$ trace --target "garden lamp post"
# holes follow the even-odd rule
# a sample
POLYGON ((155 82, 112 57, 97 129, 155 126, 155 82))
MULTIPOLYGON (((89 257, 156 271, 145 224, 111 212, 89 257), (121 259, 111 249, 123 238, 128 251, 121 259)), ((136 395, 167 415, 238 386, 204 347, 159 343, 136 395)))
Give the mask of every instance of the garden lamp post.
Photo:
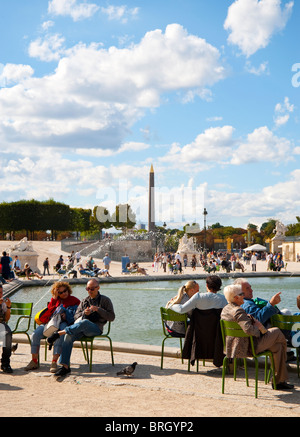
POLYGON ((203 212, 204 218, 204 253, 206 257, 206 217, 208 213, 205 207, 203 212))

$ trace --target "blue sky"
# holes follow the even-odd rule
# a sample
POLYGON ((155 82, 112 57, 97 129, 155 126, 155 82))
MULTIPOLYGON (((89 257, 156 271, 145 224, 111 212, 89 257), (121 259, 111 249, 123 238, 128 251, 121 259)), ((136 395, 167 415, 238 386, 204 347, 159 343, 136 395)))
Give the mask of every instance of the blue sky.
POLYGON ((0 200, 5 201, 34 198, 40 200, 52 198, 75 207, 91 207, 105 205, 112 211, 115 203, 131 203, 139 222, 147 223, 149 166, 154 165, 156 190, 156 221, 175 227, 194 222, 203 226, 203 207, 208 210, 207 225, 215 223, 245 227, 250 222, 259 225, 270 218, 279 219, 285 224, 294 223, 300 212, 300 140, 299 136, 300 100, 299 2, 288 0, 183 0, 104 1, 96 0, 12 0, 3 4, 0 20, 0 200))

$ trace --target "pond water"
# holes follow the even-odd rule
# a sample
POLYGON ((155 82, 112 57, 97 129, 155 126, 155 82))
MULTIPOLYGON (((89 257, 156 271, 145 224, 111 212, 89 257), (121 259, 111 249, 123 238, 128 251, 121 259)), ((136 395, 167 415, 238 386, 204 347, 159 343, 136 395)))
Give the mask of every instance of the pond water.
MULTIPOLYGON (((101 284, 101 293, 109 297, 113 302, 116 318, 111 327, 111 337, 113 341, 155 345, 161 345, 162 339, 162 327, 159 308, 166 305, 167 301, 177 294, 178 288, 183 285, 186 281, 175 280, 171 281, 143 282, 139 283, 109 283, 101 284)), ((293 312, 297 312, 296 298, 300 291, 300 278, 295 277, 285 278, 249 278, 254 292, 254 297, 260 297, 267 300, 278 291, 282 291, 280 308, 288 308, 293 312)), ((33 315, 43 308, 51 298, 50 285, 42 287, 25 287, 12 296, 11 300, 15 302, 34 302, 33 315)), ((84 285, 72 285, 73 295, 82 300, 87 294, 84 285)), ((166 342, 166 346, 178 346, 178 339, 171 339, 166 342)), ((205 279, 196 281, 200 284, 200 292, 205 292, 205 279)), ((234 281, 231 279, 223 279, 223 288, 234 281)), ((13 328, 15 320, 13 315, 9 324, 13 328)))

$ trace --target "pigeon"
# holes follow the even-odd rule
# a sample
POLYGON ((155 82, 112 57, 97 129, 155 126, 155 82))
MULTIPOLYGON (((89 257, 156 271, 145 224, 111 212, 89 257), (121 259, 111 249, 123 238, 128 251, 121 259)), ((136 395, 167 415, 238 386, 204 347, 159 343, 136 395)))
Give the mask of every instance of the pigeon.
POLYGON ((125 368, 118 372, 117 373, 118 376, 122 375, 131 376, 133 375, 135 368, 138 363, 136 362, 135 362, 131 365, 129 365, 125 367, 125 368))
POLYGON ((18 347, 18 343, 16 343, 16 344, 12 346, 11 350, 14 354, 15 352, 16 351, 18 347))

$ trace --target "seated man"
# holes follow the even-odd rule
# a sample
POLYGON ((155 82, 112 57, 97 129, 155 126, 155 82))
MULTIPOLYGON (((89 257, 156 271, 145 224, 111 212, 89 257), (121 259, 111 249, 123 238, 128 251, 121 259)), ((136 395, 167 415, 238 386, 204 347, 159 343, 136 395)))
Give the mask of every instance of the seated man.
MULTIPOLYGON (((270 350, 273 354, 275 370, 276 389, 280 390, 290 390, 295 387, 291 384, 287 384, 288 374, 286 363, 287 353, 287 347, 285 337, 279 328, 271 328, 266 330, 261 322, 253 317, 249 316, 242 307, 244 300, 244 294, 241 284, 232 284, 224 288, 224 295, 229 303, 223 309, 221 315, 221 319, 228 321, 232 321, 237 322, 246 334, 253 336, 255 352, 258 354, 266 350, 270 350)), ((226 338, 226 354, 228 358, 245 358, 250 355, 249 348, 249 337, 229 337, 226 338)))
POLYGON ((13 264, 12 267, 13 272, 20 272, 21 270, 21 263, 17 255, 14 258, 13 264))
POLYGON ((241 285, 244 296, 244 302, 241 307, 246 311, 247 314, 252 315, 256 319, 260 321, 267 328, 270 321, 271 316, 275 314, 279 314, 280 312, 276 306, 281 300, 280 296, 280 292, 276 293, 269 301, 259 298, 257 300, 253 300, 253 291, 251 286, 247 280, 242 278, 239 278, 234 281, 234 285, 241 285), (259 300, 260 304, 257 304, 259 300))
POLYGON ((73 274, 73 278, 77 278, 77 272, 74 268, 74 261, 71 256, 68 256, 69 260, 66 267, 67 268, 67 272, 66 272, 68 275, 73 274))
POLYGON ((108 321, 112 321, 115 319, 115 315, 113 305, 109 298, 99 293, 100 286, 96 279, 92 279, 88 281, 86 289, 88 292, 88 297, 82 300, 77 309, 74 317, 75 323, 67 327, 61 331, 57 331, 51 336, 47 340, 49 344, 49 350, 52 348, 53 344, 61 335, 65 335, 62 348, 62 352, 60 358, 60 362, 62 366, 55 374, 55 376, 64 376, 70 373, 70 358, 74 342, 84 336, 91 337, 101 335, 103 331, 103 327, 108 321))
POLYGON ((11 302, 8 298, 4 300, 3 297, 3 287, 1 282, 0 285, 0 340, 2 343, 2 347, 3 347, 2 351, 1 368, 4 373, 11 373, 13 372, 10 366, 10 361, 12 342, 12 334, 11 330, 7 324, 7 323, 10 318, 11 306, 11 302))

